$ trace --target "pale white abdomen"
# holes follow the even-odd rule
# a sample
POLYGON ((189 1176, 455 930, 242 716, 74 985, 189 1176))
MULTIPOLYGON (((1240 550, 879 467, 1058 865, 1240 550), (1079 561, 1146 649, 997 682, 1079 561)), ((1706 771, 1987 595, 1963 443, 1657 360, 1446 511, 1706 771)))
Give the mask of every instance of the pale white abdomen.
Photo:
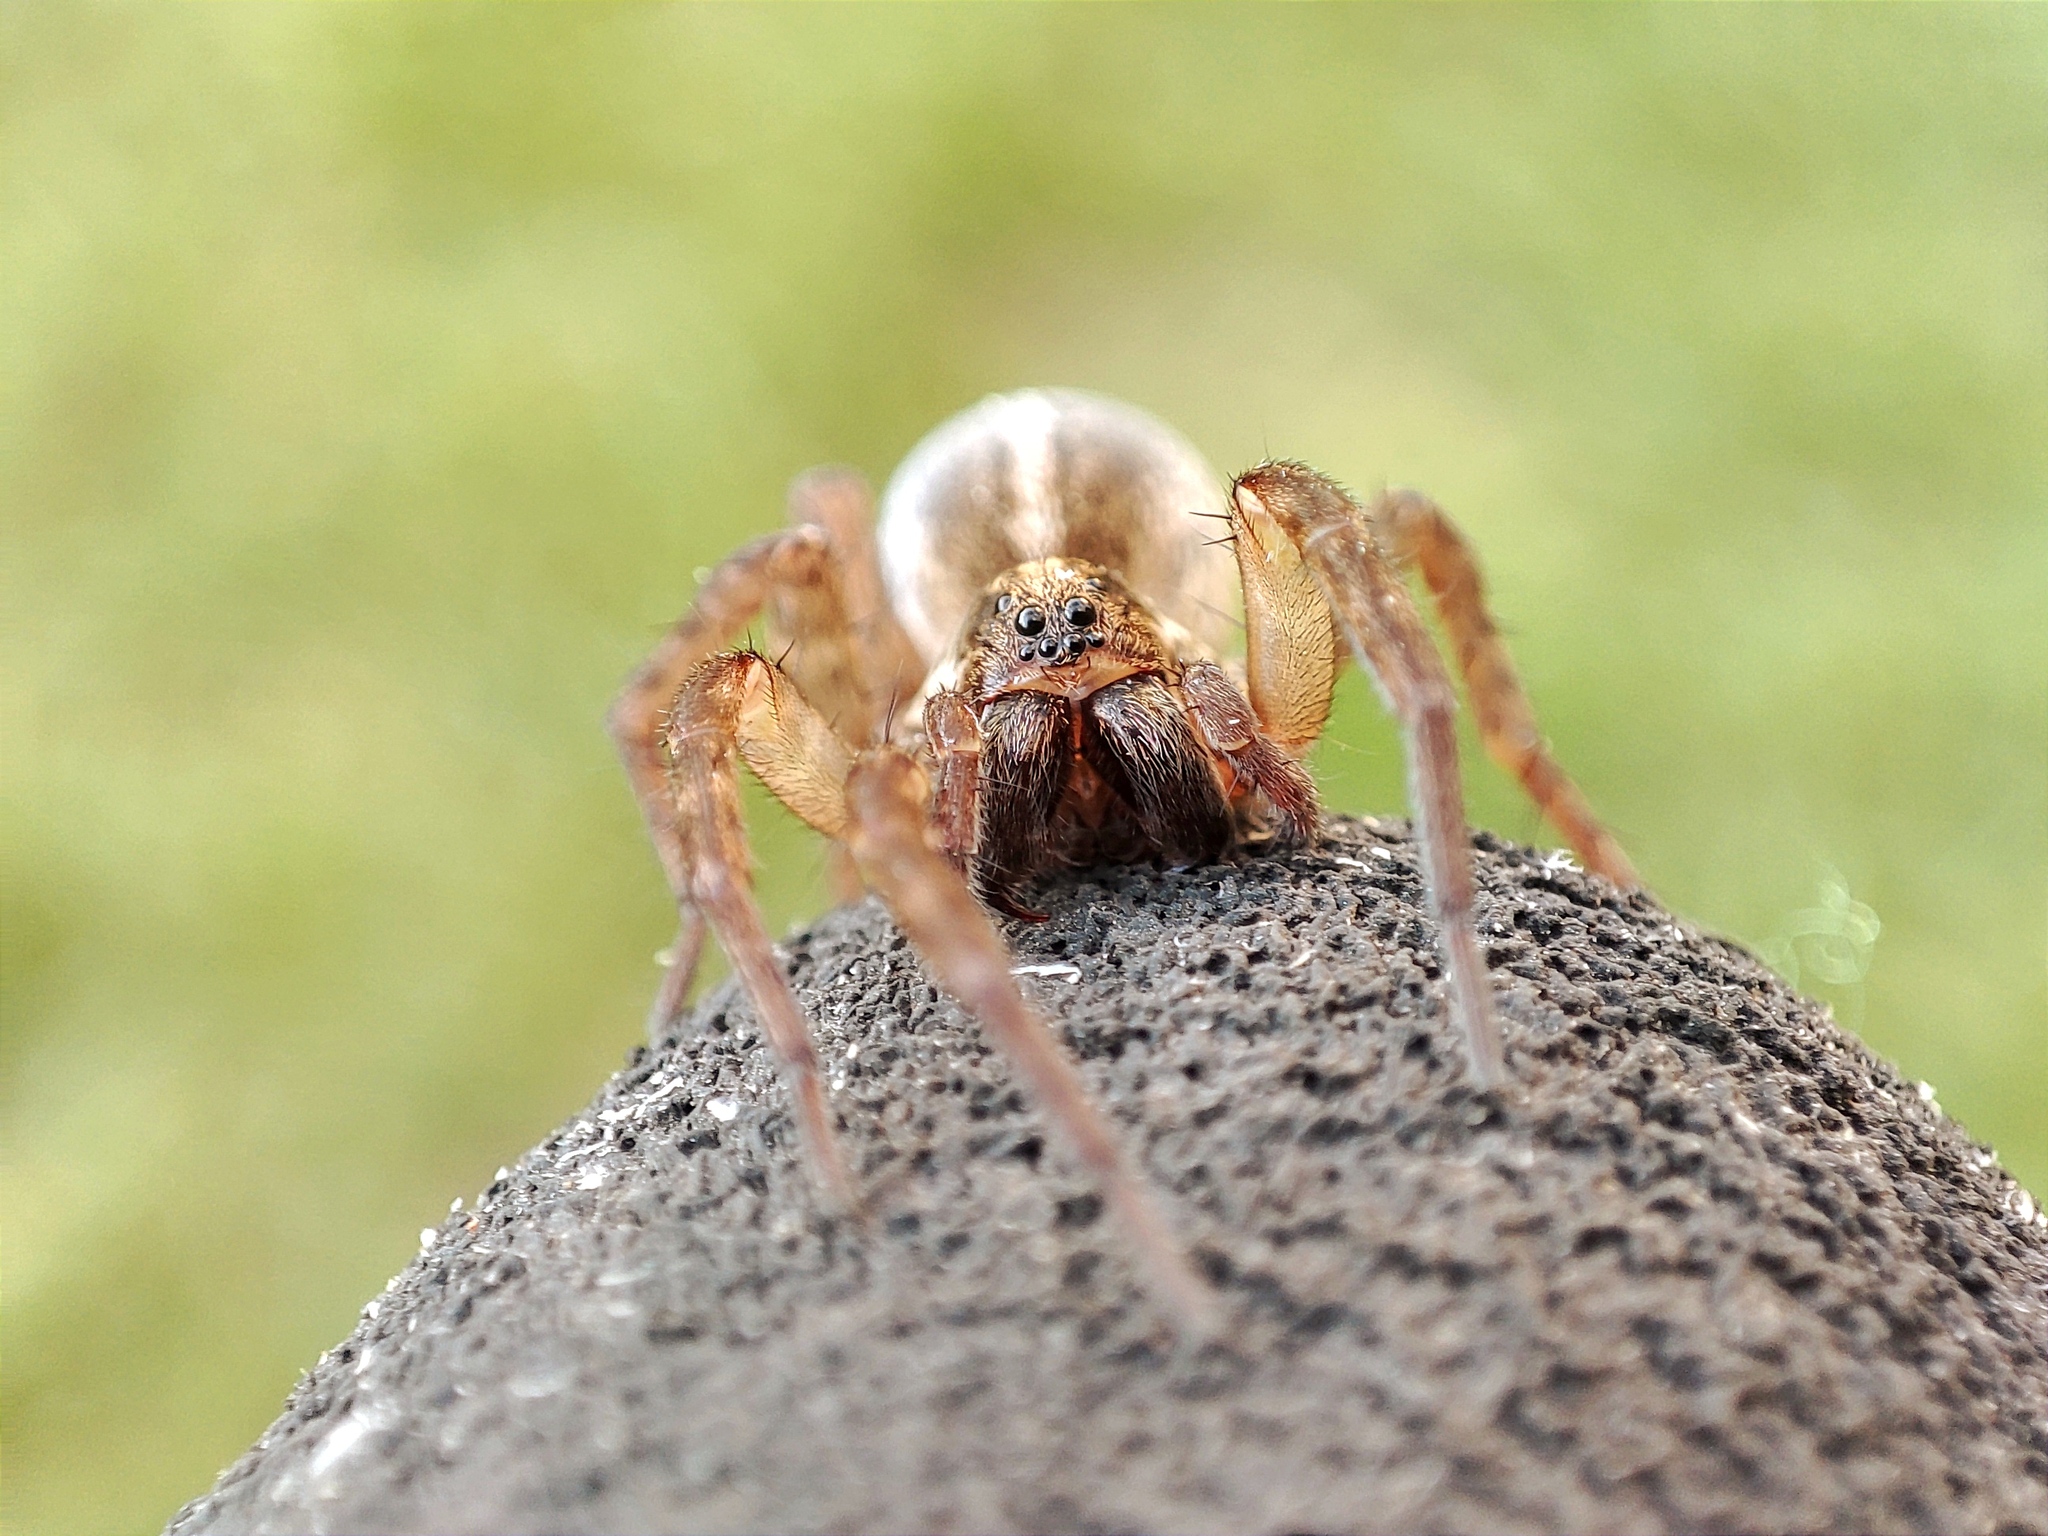
POLYGON ((1084 559, 1116 572, 1156 614, 1212 656, 1233 648, 1239 604, 1234 560, 1217 537, 1222 525, 1197 515, 1221 510, 1224 483, 1189 443, 1152 415, 1105 397, 1073 390, 1029 390, 989 397, 936 428, 913 449, 885 488, 878 527, 882 571, 892 605, 930 670, 954 648, 975 599, 996 576, 1026 561, 1056 556, 1084 559))

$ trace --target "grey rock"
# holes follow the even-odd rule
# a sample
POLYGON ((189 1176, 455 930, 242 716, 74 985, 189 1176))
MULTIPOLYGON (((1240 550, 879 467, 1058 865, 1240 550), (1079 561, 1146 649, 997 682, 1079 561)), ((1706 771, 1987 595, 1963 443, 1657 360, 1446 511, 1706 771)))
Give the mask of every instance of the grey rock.
POLYGON ((171 1531, 1991 1531, 2048 1529, 2048 1220, 1938 1106, 1743 952, 1545 856, 1481 837, 1481 927, 1506 1019, 1513 1087, 1476 1096, 1444 1013, 1411 847, 1399 823, 1340 823, 1318 850, 1183 871, 1096 869, 1048 885, 1049 923, 1011 928, 1028 989, 1078 1058, 1228 1306, 1221 1339, 1186 1343, 1142 1290, 1121 1236, 971 1023, 937 993, 873 902, 835 913, 787 944, 788 968, 829 1063, 849 1153, 873 1208, 866 1225, 818 1218, 752 1013, 728 985, 440 1232, 303 1380, 270 1430, 171 1531))

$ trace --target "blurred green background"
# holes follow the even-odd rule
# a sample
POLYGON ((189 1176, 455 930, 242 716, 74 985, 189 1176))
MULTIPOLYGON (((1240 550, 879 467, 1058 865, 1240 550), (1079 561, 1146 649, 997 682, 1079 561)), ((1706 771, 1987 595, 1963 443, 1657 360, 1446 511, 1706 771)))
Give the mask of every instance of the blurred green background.
MULTIPOLYGON (((134 9, 5 7, 0 498, 5 507, 5 1499, 12 1531, 152 1529, 241 1450, 439 1216, 585 1101, 638 1037, 668 921, 658 875, 599 723, 611 691, 717 557, 776 520, 792 473, 834 459, 882 476, 925 429, 986 391, 1039 381, 1100 388, 1154 408, 1230 470, 1269 452, 1306 458, 1368 489, 1390 480, 1429 487, 1477 538, 1532 690, 1563 756, 1675 910, 1763 947, 2048 1192, 2048 11, 2036 9, 134 9)), ((1337 807, 1402 808, 1399 744, 1354 675, 1319 766, 1337 807)), ((777 929, 825 905, 822 857, 785 816, 760 810, 763 895, 777 929)), ((1491 767, 1471 769, 1476 819, 1514 836, 1548 837, 1491 767)))

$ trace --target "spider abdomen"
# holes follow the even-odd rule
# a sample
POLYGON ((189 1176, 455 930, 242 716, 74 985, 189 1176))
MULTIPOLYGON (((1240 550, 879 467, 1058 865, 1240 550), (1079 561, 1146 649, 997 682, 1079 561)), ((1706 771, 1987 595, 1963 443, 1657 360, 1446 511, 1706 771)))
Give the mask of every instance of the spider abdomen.
POLYGON ((912 450, 885 489, 877 530, 883 576, 892 607, 929 669, 943 662, 989 583, 1014 566, 1059 555, 1085 561, 1117 574, 1159 617, 1184 631, 1211 654, 1227 643, 1237 604, 1235 570, 1228 550, 1211 542, 1198 513, 1211 513, 1220 502, 1221 479, 1183 437, 1137 408, 1076 390, 1028 390, 989 397, 931 432, 912 450))

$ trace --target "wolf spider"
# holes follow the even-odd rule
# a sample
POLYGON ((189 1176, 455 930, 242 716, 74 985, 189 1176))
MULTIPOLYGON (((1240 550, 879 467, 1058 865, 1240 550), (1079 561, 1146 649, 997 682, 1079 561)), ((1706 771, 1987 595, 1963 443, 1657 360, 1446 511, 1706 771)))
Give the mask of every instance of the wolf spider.
POLYGON ((1517 777, 1590 869, 1628 887, 1634 871, 1550 754, 1486 606, 1473 553, 1440 509, 1415 492, 1387 492, 1368 507, 1302 463, 1266 462, 1237 477, 1217 515, 1213 473, 1185 441, 1136 408, 1073 391, 1028 391, 989 398, 927 435, 892 478, 873 529, 865 486, 850 471, 814 470, 791 487, 789 525, 725 559, 618 697, 608 722, 680 912, 681 932, 649 1023, 662 1030, 681 1012, 708 922, 738 974, 790 1089, 807 1162, 832 1205, 857 1208, 811 1039, 752 896, 736 759, 834 847, 835 885, 877 892, 941 986, 990 1032, 1119 1214, 1159 1288, 1191 1319, 1208 1315, 1208 1295, 1067 1056, 1021 994, 990 909, 1032 921, 1022 885, 1047 866, 1149 856, 1192 864, 1256 841, 1311 842, 1318 832, 1317 794, 1301 762, 1325 725, 1344 641, 1404 728, 1417 836, 1450 999, 1477 1085, 1503 1081, 1503 1055, 1473 917, 1474 883, 1456 751, 1453 686, 1402 578, 1412 566, 1433 594, 1490 753, 1517 777), (725 648, 765 609, 785 655, 725 648), (1244 660, 1226 657, 1242 595, 1244 660), (1229 538, 1210 538, 1201 515, 1227 519, 1229 538))

